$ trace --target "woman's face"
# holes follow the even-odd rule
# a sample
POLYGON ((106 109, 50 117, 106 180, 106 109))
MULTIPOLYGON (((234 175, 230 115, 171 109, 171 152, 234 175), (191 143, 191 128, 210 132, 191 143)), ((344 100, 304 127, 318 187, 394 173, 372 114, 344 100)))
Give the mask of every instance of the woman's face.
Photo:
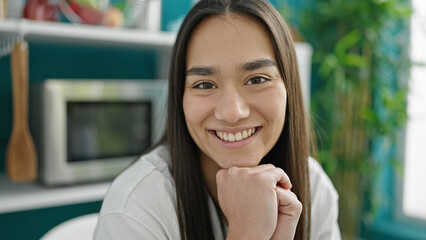
POLYGON ((285 119, 286 105, 286 91, 274 52, 272 42, 265 28, 253 18, 240 15, 231 14, 225 16, 211 17, 202 21, 193 32, 188 43, 186 61, 186 77, 183 101, 183 108, 186 122, 190 135, 201 151, 201 161, 222 168, 228 168, 232 166, 249 167, 258 165, 263 157, 270 151, 277 141, 282 131, 285 119))

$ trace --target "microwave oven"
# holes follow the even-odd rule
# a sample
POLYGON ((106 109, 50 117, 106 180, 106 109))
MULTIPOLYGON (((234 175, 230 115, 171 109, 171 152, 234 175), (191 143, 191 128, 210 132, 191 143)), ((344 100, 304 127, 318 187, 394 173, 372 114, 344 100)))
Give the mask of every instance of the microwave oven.
POLYGON ((160 139, 164 131, 167 105, 167 82, 163 80, 82 80, 50 79, 38 84, 31 85, 30 94, 30 128, 37 149, 39 162, 39 180, 49 186, 108 180, 113 178, 124 169, 139 155, 160 139))

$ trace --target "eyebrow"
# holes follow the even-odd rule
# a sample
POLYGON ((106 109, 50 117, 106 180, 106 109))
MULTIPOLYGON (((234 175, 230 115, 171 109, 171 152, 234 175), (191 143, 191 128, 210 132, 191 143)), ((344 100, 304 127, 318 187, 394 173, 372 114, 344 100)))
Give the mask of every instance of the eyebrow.
POLYGON ((251 71, 265 67, 274 67, 278 65, 273 61, 269 59, 258 59, 244 64, 239 68, 246 71, 251 71))
MULTIPOLYGON (((239 68, 240 69, 244 71, 251 71, 265 67, 274 67, 278 65, 273 61, 269 59, 258 59, 253 61, 242 64, 239 68)), ((213 75, 217 75, 219 72, 218 68, 213 66, 196 66, 191 68, 186 71, 186 76, 194 75, 207 76, 213 75)))
POLYGON ((195 66, 186 71, 186 76, 192 75, 196 75, 207 76, 214 75, 219 73, 219 71, 217 67, 201 66, 195 66))

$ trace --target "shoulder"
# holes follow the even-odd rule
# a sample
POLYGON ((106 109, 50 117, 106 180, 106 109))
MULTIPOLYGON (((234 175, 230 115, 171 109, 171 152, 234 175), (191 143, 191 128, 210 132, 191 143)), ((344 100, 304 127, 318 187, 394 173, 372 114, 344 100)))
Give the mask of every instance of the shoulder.
POLYGON ((165 146, 160 146, 147 154, 142 156, 138 160, 119 175, 112 183, 104 199, 99 218, 98 229, 104 223, 115 223, 111 225, 119 226, 123 224, 127 226, 134 226, 141 231, 148 230, 152 232, 157 232, 166 233, 168 237, 172 237, 175 231, 177 224, 177 220, 175 208, 176 204, 174 183, 170 169, 170 158, 168 150, 165 146), (171 227, 165 230, 164 226, 171 227))
POLYGON ((134 207, 133 204, 137 204, 137 202, 144 202, 153 200, 160 195, 164 195, 163 198, 172 195, 170 191, 174 191, 174 182, 170 170, 170 159, 167 147, 161 146, 141 157, 124 171, 114 180, 105 196, 101 212, 101 215, 108 212, 121 213, 129 211, 129 209, 134 207))
POLYGON ((170 188, 174 188, 174 182, 170 170, 170 159, 167 148, 163 146, 161 146, 142 156, 118 176, 113 182, 109 188, 104 200, 101 214, 107 211, 122 212, 131 207, 129 206, 134 198, 141 198, 148 201, 153 195, 162 193, 169 195, 165 192, 159 192, 159 190, 166 190, 170 188))
POLYGON ((325 191, 330 200, 337 200, 338 196, 337 192, 334 187, 332 182, 321 166, 318 162, 318 161, 310 157, 308 161, 309 161, 309 175, 310 179, 311 195, 312 201, 314 201, 314 198, 319 196, 323 192, 325 191))
POLYGON ((311 202, 311 239, 340 239, 340 233, 337 221, 338 217, 338 194, 332 182, 318 162, 314 158, 309 158, 309 172, 310 180, 311 202))

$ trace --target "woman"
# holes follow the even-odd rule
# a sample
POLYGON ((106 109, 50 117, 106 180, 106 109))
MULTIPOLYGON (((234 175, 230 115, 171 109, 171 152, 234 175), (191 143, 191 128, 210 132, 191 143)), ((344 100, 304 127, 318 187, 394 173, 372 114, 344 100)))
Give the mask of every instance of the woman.
POLYGON ((171 58, 167 131, 163 141, 151 152, 143 156, 116 179, 110 188, 104 201, 95 235, 96 239, 307 239, 341 239, 337 223, 337 193, 318 163, 309 158, 308 137, 299 77, 292 39, 285 23, 275 9, 266 1, 254 0, 201 0, 187 15, 178 34, 171 58))

